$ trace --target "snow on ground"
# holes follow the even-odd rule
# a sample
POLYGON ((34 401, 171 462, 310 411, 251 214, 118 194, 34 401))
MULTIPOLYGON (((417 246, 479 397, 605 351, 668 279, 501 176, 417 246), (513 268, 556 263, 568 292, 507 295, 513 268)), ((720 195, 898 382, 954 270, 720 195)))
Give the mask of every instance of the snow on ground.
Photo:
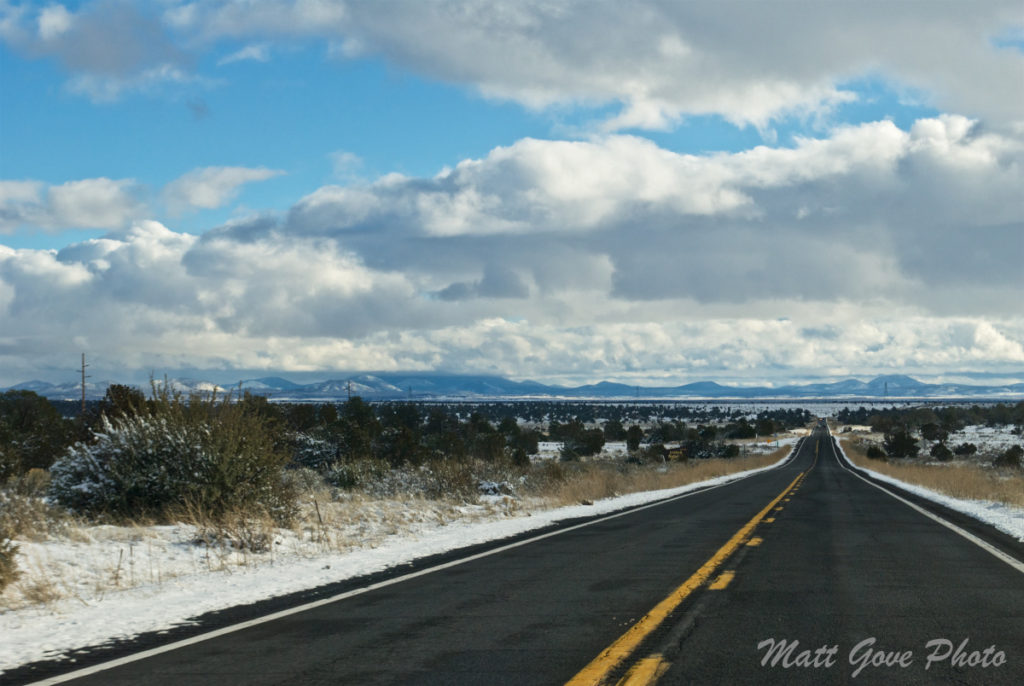
MULTIPOLYGON (((1016 507, 1006 504, 983 500, 970 500, 953 498, 924 487, 908 483, 863 467, 855 467, 880 481, 894 485, 914 494, 985 522, 1014 537, 1019 541, 1024 542, 1024 508, 1016 507)), ((839 449, 847 463, 853 465, 843 450, 841 443, 837 442, 839 449)))
POLYGON ((271 553, 224 552, 195 542, 199 532, 193 526, 131 527, 91 527, 74 540, 20 541, 19 564, 28 574, 46 570, 50 578, 74 577, 74 588, 62 589, 67 596, 47 603, 0 613, 0 671, 33 661, 56 658, 73 649, 182 625, 203 613, 258 601, 392 568, 428 556, 537 529, 562 520, 605 513, 688 492, 701 487, 732 481, 771 467, 742 472, 676 488, 618 496, 583 505, 529 511, 508 498, 486 498, 481 505, 459 507, 407 501, 372 501, 366 506, 387 509, 368 525, 365 519, 355 526, 348 549, 338 551, 337 541, 329 546, 293 532, 278 531, 271 553))
POLYGON ((734 442, 742 446, 743 453, 748 455, 753 454, 767 454, 772 452, 783 446, 792 446, 796 444, 800 438, 810 432, 808 430, 798 429, 777 438, 763 439, 758 439, 746 441, 736 441, 734 442))
POLYGON ((559 457, 563 446, 562 441, 540 441, 538 444, 538 452, 536 456, 539 459, 554 459, 559 457))
POLYGON ((954 446, 963 443, 972 443, 976 445, 980 452, 996 454, 1003 452, 1013 445, 1024 445, 1024 436, 1012 433, 1013 427, 1004 425, 992 427, 977 425, 972 425, 950 435, 947 441, 947 445, 954 446))

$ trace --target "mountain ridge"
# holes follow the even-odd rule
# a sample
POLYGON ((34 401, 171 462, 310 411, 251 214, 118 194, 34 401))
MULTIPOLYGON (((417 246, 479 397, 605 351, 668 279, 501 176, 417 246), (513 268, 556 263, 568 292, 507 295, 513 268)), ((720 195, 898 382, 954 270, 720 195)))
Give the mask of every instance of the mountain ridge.
MULTIPOLYGON (((451 374, 422 372, 373 372, 302 384, 280 376, 271 376, 242 380, 232 385, 220 385, 204 380, 186 378, 169 380, 179 390, 207 392, 214 389, 225 392, 237 389, 281 401, 317 401, 340 400, 354 394, 370 400, 421 399, 498 399, 502 398, 575 399, 670 399, 688 400, 721 399, 753 400, 762 399, 811 399, 1024 398, 1024 383, 981 385, 923 382, 906 375, 881 375, 865 381, 854 378, 833 382, 816 382, 778 386, 730 386, 707 380, 672 386, 641 386, 605 381, 572 387, 546 384, 530 380, 516 381, 494 375, 451 374)), ((81 397, 81 386, 77 383, 56 384, 35 380, 14 385, 0 390, 29 390, 52 399, 77 399, 81 397)), ((101 398, 112 381, 87 383, 86 398, 101 398)))

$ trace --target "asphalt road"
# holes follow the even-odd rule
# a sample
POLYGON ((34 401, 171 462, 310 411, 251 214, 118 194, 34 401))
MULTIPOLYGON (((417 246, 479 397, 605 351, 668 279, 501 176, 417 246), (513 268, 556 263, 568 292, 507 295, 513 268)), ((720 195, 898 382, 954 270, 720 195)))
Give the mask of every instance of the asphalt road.
MULTIPOLYGON (((666 684, 849 683, 1024 683, 1024 571, 842 468, 827 434, 819 428, 786 465, 737 482, 568 530, 530 543, 78 678, 73 684, 479 684, 650 683, 666 684)), ((1017 561, 1024 560, 1024 546, 953 515, 954 524, 965 527, 1017 561)))

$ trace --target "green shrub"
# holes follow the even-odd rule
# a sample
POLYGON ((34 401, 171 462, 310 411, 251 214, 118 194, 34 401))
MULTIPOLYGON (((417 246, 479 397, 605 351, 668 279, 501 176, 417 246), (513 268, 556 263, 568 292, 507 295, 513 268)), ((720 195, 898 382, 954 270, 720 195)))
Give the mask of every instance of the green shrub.
POLYGON ((886 453, 880 448, 876 446, 872 445, 867 448, 866 455, 868 458, 875 459, 879 459, 883 460, 887 458, 886 453))
POLYGON ((50 494, 61 504, 81 514, 165 519, 173 512, 198 511, 215 518, 222 513, 259 511, 284 524, 295 515, 295 494, 282 473, 288 457, 270 424, 255 409, 251 403, 233 402, 230 395, 219 401, 215 396, 192 395, 186 399, 165 386, 154 390, 151 415, 137 414, 111 418, 104 417, 91 442, 74 444, 51 468, 50 494))
POLYGON ((30 391, 12 390, 0 394, 0 483, 13 476, 18 476, 33 468, 47 469, 71 441, 71 423, 63 419, 48 400, 30 391))

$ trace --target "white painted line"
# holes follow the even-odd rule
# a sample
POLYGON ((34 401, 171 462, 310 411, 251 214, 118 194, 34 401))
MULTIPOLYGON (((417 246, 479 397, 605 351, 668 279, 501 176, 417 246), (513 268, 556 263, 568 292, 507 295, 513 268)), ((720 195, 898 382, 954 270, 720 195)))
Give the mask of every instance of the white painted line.
POLYGON ((849 460, 844 454, 841 459, 836 448, 836 443, 833 438, 832 443, 833 453, 841 467, 863 481, 889 495, 929 518, 942 525, 983 549, 1020 572, 1024 574, 1024 562, 1021 561, 1002 551, 962 528, 906 499, 880 485, 876 484, 845 464, 849 460))
MULTIPOLYGON (((771 470, 767 469, 722 483, 639 506, 555 531, 544 534, 428 568, 386 580, 243 622, 208 632, 64 674, 34 682, 32 686, 46 686, 63 683, 145 659, 289 616, 317 608, 369 592, 501 553, 539 541, 595 524, 617 518, 731 485, 771 470)), ((788 464, 799 448, 799 441, 783 463, 772 469, 780 468, 788 464)))

